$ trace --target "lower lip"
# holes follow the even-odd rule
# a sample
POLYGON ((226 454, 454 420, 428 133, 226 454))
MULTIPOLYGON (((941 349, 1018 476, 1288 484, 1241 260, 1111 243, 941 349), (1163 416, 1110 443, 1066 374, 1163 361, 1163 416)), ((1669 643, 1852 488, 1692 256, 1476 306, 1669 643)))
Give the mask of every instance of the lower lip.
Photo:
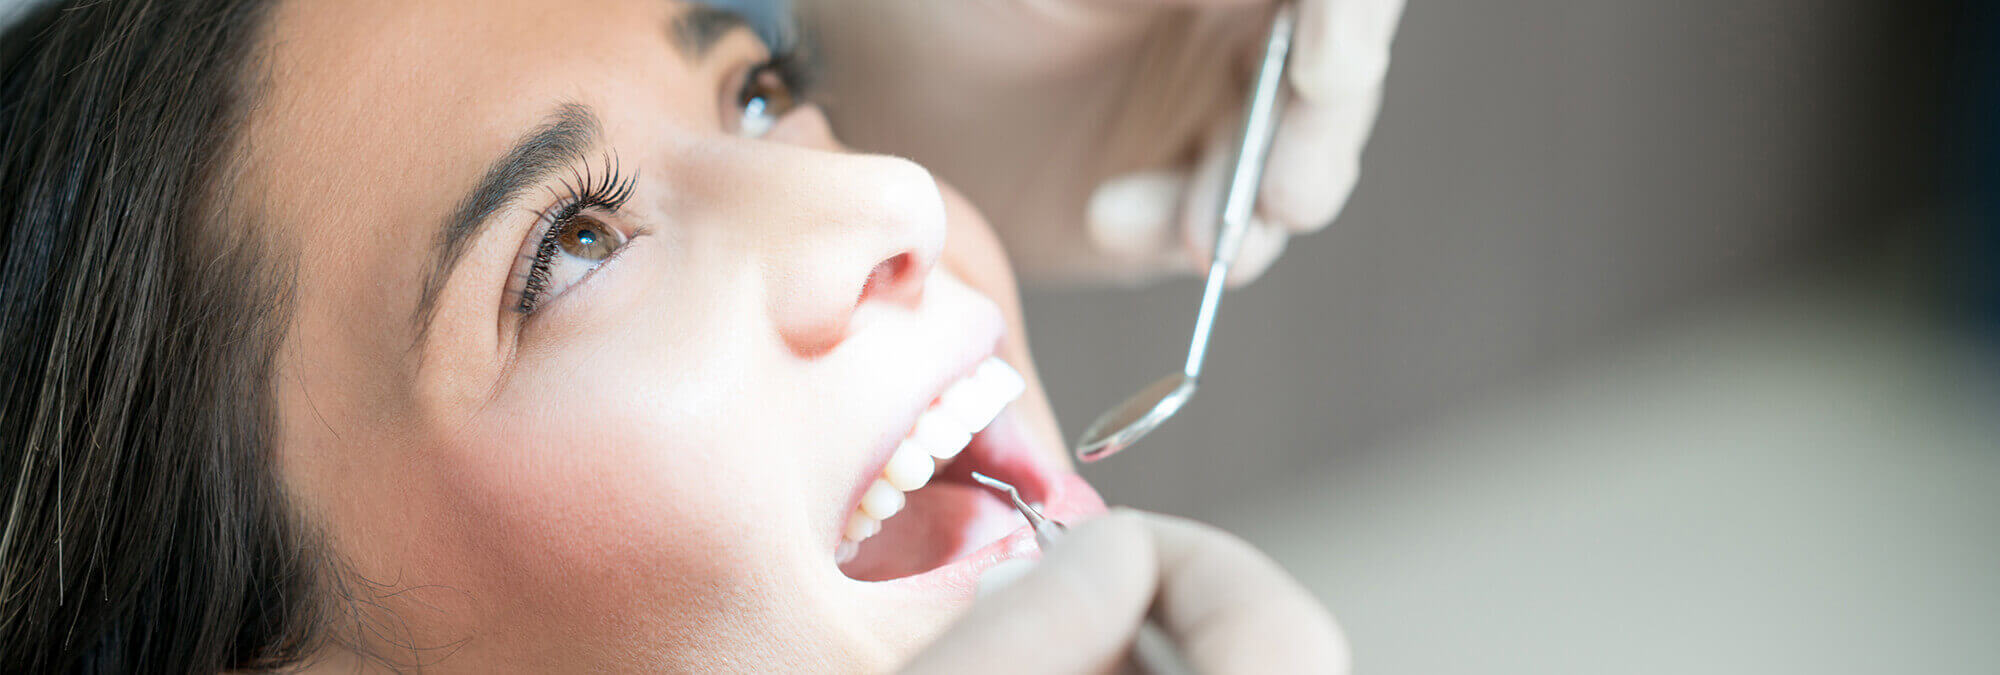
MULTIPOLYGON (((912 576, 872 583, 903 590, 923 591, 927 594, 941 594, 969 601, 975 595, 980 575, 998 563, 1015 558, 1038 558, 1041 552, 1035 542, 1033 528, 1024 525, 1008 534, 940 567, 912 576)), ((1065 472, 1046 481, 1048 492, 1041 510, 1045 516, 1062 523, 1075 524, 1105 512, 1107 508, 1099 494, 1079 475, 1065 472)))

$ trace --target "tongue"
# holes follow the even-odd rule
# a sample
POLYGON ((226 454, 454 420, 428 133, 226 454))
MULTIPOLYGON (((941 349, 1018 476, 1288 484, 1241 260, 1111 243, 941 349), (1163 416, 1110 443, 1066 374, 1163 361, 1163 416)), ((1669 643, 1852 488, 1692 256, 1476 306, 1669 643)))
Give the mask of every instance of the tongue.
POLYGON ((908 495, 905 508, 885 522, 882 530, 862 543, 855 558, 840 567, 849 577, 864 581, 879 581, 910 576, 934 569, 967 555, 1026 524, 1017 511, 986 489, 956 482, 936 481, 908 495))

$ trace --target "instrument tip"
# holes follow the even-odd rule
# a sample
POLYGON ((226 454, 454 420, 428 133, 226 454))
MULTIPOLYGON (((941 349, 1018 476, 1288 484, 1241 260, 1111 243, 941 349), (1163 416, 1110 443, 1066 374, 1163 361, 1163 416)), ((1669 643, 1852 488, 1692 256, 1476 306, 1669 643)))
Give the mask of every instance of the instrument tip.
POLYGON ((1016 492, 1015 486, 975 471, 970 474, 974 480, 987 487, 998 490, 1010 493, 1016 492))

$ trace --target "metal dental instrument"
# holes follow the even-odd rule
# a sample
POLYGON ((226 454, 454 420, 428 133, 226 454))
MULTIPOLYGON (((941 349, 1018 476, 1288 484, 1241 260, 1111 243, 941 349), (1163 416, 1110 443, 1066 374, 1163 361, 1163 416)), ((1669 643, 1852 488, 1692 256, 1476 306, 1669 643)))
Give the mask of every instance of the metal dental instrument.
POLYGON ((975 471, 971 473, 971 477, 982 485, 1005 494, 1011 501, 1015 507, 1027 520, 1034 531, 1037 545, 1046 551, 1067 530, 1067 526, 1060 522, 1046 517, 1024 501, 1015 486, 975 471))
MULTIPOLYGON (((1132 649, 1132 657, 1141 672, 1163 675, 1181 675, 1195 672, 1182 656, 1170 637, 1150 616, 1139 626, 1132 649)), ((1059 521, 1048 518, 1023 500, 1015 486, 975 471, 970 474, 977 483, 1005 494, 1034 530, 1037 546, 1046 554, 1067 531, 1067 526, 1059 521)))
POLYGON ((1249 224, 1265 164, 1282 108, 1280 104, 1287 59, 1295 26, 1295 8, 1293 2, 1283 2, 1277 8, 1247 107, 1235 162, 1229 175, 1212 260, 1184 368, 1153 383, 1099 416, 1086 430, 1076 451, 1079 459, 1086 462, 1101 460, 1129 446, 1176 414, 1194 394, 1202 369, 1218 305, 1223 294, 1226 278, 1249 224))

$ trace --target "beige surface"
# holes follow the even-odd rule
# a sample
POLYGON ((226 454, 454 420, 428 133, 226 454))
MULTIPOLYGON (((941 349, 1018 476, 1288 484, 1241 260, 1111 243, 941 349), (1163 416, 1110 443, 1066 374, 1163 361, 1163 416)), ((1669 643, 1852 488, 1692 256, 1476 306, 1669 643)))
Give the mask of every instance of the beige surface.
POLYGON ((2000 397, 2000 359, 1985 355, 1921 315, 1882 300, 1829 289, 1793 287, 1720 307, 1676 328, 1524 381, 1418 428, 1267 486, 1214 518, 1265 548, 1330 602, 1351 634, 1361 673, 2000 673, 2000 397))

